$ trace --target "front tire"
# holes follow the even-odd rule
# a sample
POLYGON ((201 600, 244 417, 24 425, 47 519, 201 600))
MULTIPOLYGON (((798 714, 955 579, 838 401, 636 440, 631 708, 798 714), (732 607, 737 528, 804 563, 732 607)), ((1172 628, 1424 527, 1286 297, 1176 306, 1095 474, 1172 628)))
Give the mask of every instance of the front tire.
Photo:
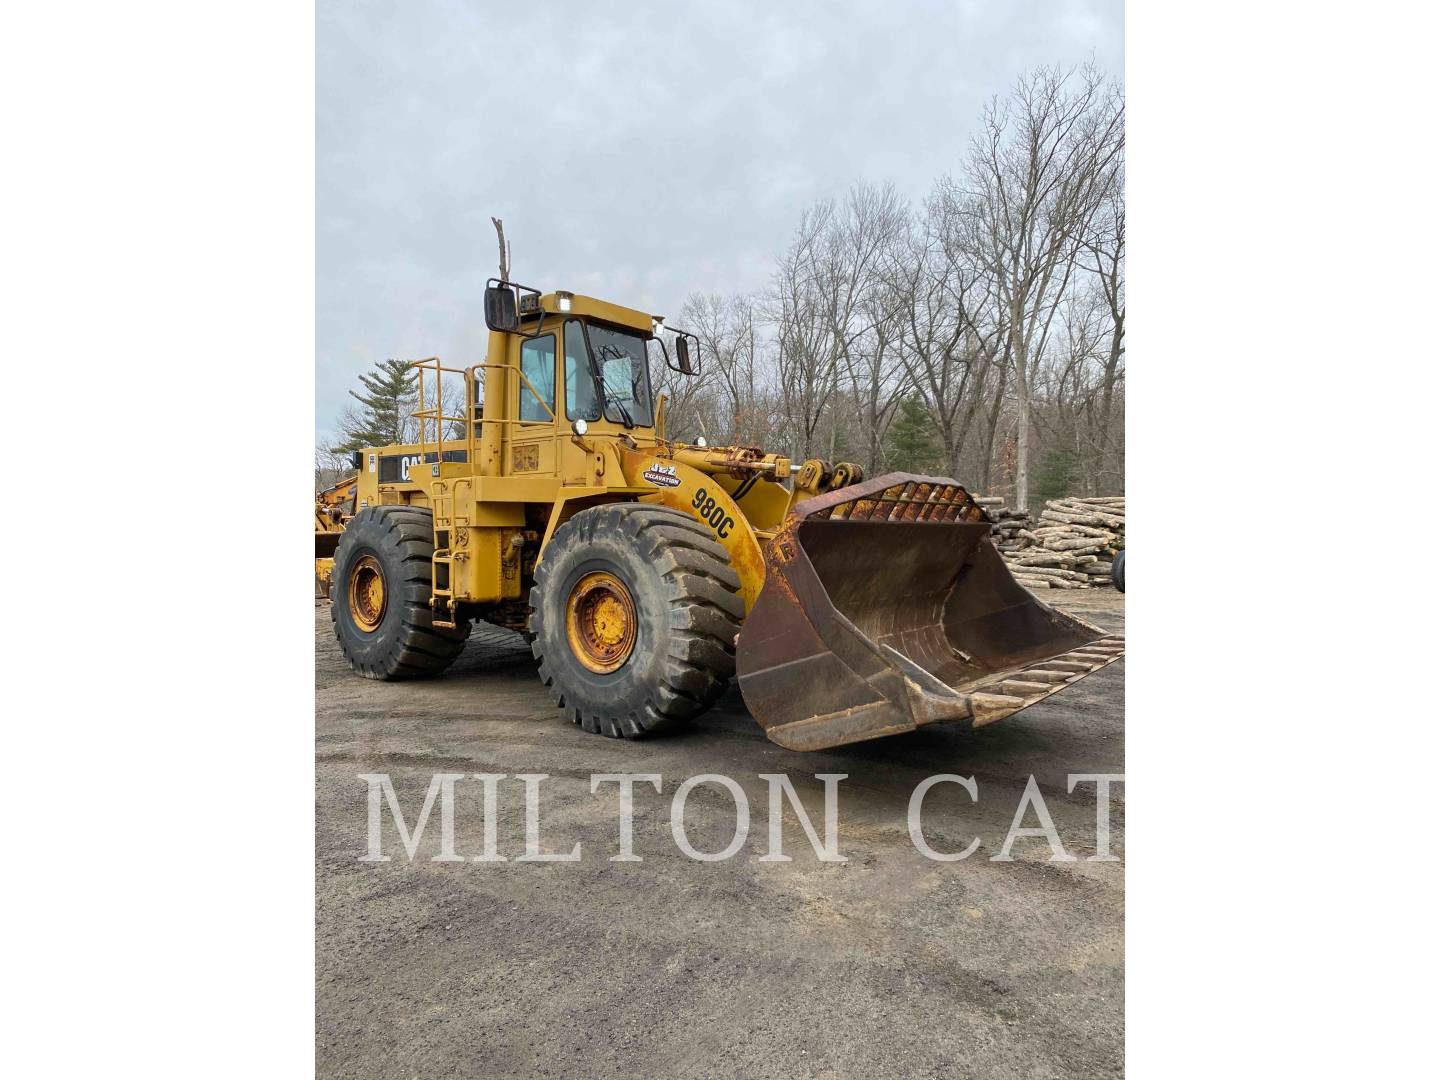
POLYGON ((331 610, 337 641, 354 671, 366 677, 387 681, 431 677, 443 671, 462 651, 470 629, 467 619, 452 629, 434 626, 431 613, 431 562, 434 550, 433 521, 430 509, 400 505, 386 505, 363 509, 348 523, 337 547, 331 593, 331 610))
POLYGON ((744 612, 737 576, 725 550, 697 520, 677 510, 646 504, 610 504, 583 510, 558 528, 543 552, 530 595, 533 654, 540 662, 539 674, 559 706, 586 731, 614 737, 637 738, 674 729, 708 709, 722 695, 734 673, 735 640, 744 612))

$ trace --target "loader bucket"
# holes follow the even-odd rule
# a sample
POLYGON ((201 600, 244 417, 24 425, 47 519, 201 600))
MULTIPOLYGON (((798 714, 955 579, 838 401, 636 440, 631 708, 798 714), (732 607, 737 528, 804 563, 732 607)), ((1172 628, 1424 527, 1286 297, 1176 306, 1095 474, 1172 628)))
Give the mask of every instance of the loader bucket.
POLYGON ((765 548, 766 582, 737 639, 737 670, 744 701, 771 740, 791 750, 815 750, 913 730, 928 723, 955 720, 979 727, 1011 715, 1123 656, 1124 638, 1049 607, 1016 582, 990 540, 990 520, 959 483, 949 479, 892 473, 798 503, 765 548))

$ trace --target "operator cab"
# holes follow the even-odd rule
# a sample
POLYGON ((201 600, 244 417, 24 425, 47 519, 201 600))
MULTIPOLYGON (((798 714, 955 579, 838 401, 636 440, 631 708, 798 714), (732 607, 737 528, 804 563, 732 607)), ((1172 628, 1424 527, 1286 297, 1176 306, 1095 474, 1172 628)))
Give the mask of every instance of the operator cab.
POLYGON ((650 376, 651 359, 661 359, 672 371, 689 376, 698 374, 699 342, 695 335, 665 327, 663 318, 608 302, 563 291, 546 294, 509 282, 491 279, 485 292, 485 315, 489 330, 521 336, 519 363, 521 378, 519 422, 548 422, 557 403, 555 391, 557 338, 563 352, 564 420, 588 424, 604 420, 628 429, 655 427, 655 399, 650 376))

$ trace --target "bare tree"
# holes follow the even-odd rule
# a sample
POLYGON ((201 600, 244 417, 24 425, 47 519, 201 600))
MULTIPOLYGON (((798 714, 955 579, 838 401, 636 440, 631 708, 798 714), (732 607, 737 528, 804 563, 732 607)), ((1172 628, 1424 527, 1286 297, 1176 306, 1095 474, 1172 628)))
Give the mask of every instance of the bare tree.
POLYGON ((766 314, 776 333, 776 374, 791 456, 807 459, 816 450, 815 433, 836 389, 837 367, 829 316, 814 269, 834 217, 834 203, 820 202, 803 212, 793 240, 780 259, 766 303, 766 314))
POLYGON ((969 235, 994 284, 1007 328, 1005 351, 1017 397, 1016 502, 1024 506, 1029 500, 1029 458, 1036 359, 1073 273, 1084 241, 1109 190, 1123 147, 1124 109, 1120 91, 1089 65, 1078 72, 1044 67, 1019 80, 1006 98, 991 100, 982 117, 982 132, 972 142, 963 188, 952 187, 947 200, 952 212, 970 222, 969 235))
POLYGON ((1125 310, 1124 279, 1125 224, 1123 163, 1118 161, 1111 173, 1103 202, 1083 243, 1087 263, 1099 285, 1109 317, 1097 426, 1098 482, 1112 490, 1120 490, 1123 468, 1118 461, 1112 464, 1111 453, 1116 388, 1123 376, 1125 310))
POLYGON ((782 258, 768 300, 768 313, 776 329, 779 390, 798 456, 808 457, 822 449, 816 434, 830 408, 827 452, 833 457, 843 432, 847 441, 859 422, 860 439, 872 461, 878 458, 884 424, 894 407, 893 377, 884 364, 894 338, 894 307, 884 292, 880 270, 902 238, 906 222, 905 207, 893 187, 856 184, 839 204, 833 200, 819 201, 804 213, 794 238, 782 258), (832 412, 843 385, 847 402, 863 404, 859 416, 838 417, 832 412))
POLYGON ((909 382, 920 392, 936 425, 949 475, 957 477, 962 473, 962 456, 991 371, 995 364, 1004 324, 996 321, 993 283, 967 246, 955 240, 944 197, 933 197, 923 217, 914 223, 905 245, 888 268, 889 286, 899 307, 899 358, 909 382))
POLYGON ((724 396, 724 424, 716 434, 728 440, 747 445, 762 445, 769 436, 771 427, 761 351, 763 347, 757 322, 755 299, 742 295, 729 296, 692 294, 685 302, 682 313, 686 326, 700 338, 704 371, 713 374, 716 385, 724 396))
POLYGON ((860 462, 870 476, 877 473, 885 459, 888 433, 901 400, 912 387, 905 375, 901 354, 903 329, 902 310, 893 291, 883 288, 872 289, 861 305, 867 329, 857 348, 846 353, 845 366, 859 427, 860 462))
MULTIPOLYGON (((847 195, 843 215, 835 220, 824 247, 823 263, 816 268, 816 279, 821 287, 839 374, 843 376, 853 412, 847 410, 843 423, 856 429, 854 435, 862 465, 872 474, 882 459, 886 432, 905 387, 898 358, 900 311, 894 292, 886 287, 883 271, 902 246, 908 226, 908 212, 892 185, 856 184, 847 195)), ((834 423, 831 432, 841 430, 841 423, 834 423)))

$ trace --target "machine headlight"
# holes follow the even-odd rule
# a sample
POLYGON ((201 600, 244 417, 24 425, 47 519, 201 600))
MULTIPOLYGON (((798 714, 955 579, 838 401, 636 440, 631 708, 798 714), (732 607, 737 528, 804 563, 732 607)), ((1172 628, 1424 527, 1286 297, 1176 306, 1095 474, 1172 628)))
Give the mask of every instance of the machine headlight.
POLYGON ((575 434, 579 436, 584 436, 588 430, 588 423, 582 418, 573 421, 572 428, 575 434))
POLYGON ((556 296, 556 305, 559 312, 566 313, 570 312, 572 308, 573 294, 566 291, 557 291, 556 296))

